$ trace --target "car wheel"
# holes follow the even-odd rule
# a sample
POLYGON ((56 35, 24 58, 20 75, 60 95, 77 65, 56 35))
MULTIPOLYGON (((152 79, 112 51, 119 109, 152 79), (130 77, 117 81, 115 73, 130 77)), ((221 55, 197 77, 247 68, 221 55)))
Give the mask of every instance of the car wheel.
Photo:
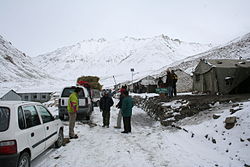
POLYGON ((24 152, 24 154, 23 152, 19 158, 18 163, 18 167, 30 167, 30 155, 26 152, 24 152))
POLYGON ((64 136, 63 131, 61 128, 58 135, 58 138, 56 142, 55 143, 55 147, 58 148, 62 146, 63 144, 64 136))
POLYGON ((86 120, 90 120, 90 116, 86 116, 86 120))

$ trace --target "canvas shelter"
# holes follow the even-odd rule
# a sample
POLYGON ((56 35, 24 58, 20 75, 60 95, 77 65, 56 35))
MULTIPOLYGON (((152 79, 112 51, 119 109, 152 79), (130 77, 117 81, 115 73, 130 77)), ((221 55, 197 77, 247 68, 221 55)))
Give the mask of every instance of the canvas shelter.
POLYGON ((195 69, 193 73, 193 91, 195 91, 205 93, 215 94, 219 93, 222 94, 245 93, 249 93, 250 91, 250 61, 248 60, 225 59, 202 59, 198 64, 195 69))

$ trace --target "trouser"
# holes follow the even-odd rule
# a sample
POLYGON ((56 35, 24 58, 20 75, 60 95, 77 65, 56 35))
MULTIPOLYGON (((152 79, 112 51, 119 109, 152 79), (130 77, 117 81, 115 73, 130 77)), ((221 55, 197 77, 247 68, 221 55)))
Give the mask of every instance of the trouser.
POLYGON ((117 127, 121 127, 121 123, 122 115, 122 110, 120 109, 118 113, 117 122, 117 127))
POLYGON ((177 93, 176 86, 175 84, 172 88, 172 94, 175 96, 177 96, 177 93))
POLYGON ((172 87, 170 85, 168 88, 167 86, 168 95, 169 97, 173 97, 172 92, 172 87))
POLYGON ((110 111, 104 111, 102 112, 103 120, 103 125, 109 126, 110 120, 110 111))
POLYGON ((131 132, 131 117, 123 117, 124 129, 125 132, 131 132))
POLYGON ((69 116, 69 137, 74 137, 75 136, 74 129, 76 120, 77 114, 76 112, 68 112, 69 116))

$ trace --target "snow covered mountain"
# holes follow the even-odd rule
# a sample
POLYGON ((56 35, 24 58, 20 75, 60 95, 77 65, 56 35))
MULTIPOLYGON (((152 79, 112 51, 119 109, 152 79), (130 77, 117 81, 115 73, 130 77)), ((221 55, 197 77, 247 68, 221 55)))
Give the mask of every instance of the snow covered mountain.
MULTIPOLYGON (((212 44, 206 45, 195 43, 190 43, 181 41, 177 39, 172 39, 163 35, 150 38, 144 38, 138 39, 127 37, 112 41, 108 41, 104 39, 94 40, 93 39, 80 42, 74 45, 61 48, 49 53, 32 58, 26 55, 17 49, 9 42, 4 39, 0 35, 0 83, 6 83, 11 84, 11 88, 15 87, 17 82, 23 82, 23 85, 31 85, 30 80, 36 80, 36 86, 44 85, 48 82, 57 88, 59 84, 74 84, 77 77, 84 75, 96 75, 100 77, 102 83, 106 86, 113 86, 115 77, 117 83, 131 80, 131 68, 135 69, 133 75, 134 79, 148 75, 159 74, 164 71, 169 67, 179 68, 190 74, 201 58, 232 58, 236 59, 240 57, 245 58, 250 57, 250 33, 223 45, 212 48, 212 44)), ((19 84, 17 89, 24 87, 19 84)))
POLYGON ((246 59, 250 59, 250 33, 247 34, 241 37, 235 39, 224 45, 219 46, 205 52, 188 57, 187 58, 180 61, 176 61, 176 62, 166 67, 162 68, 162 70, 167 68, 168 67, 179 68, 188 73, 191 74, 194 70, 200 59, 240 59, 238 58, 246 59))
POLYGON ((131 74, 130 69, 134 67, 135 71, 134 74, 136 78, 147 74, 155 70, 192 55, 203 52, 212 48, 211 44, 190 43, 181 41, 177 39, 172 39, 167 36, 162 35, 151 38, 136 39, 130 37, 126 37, 122 39, 112 41, 108 41, 104 39, 83 41, 71 46, 61 48, 49 53, 37 56, 34 60, 34 64, 48 73, 57 77, 69 80, 74 80, 78 77, 84 75, 96 75, 101 77, 101 82, 113 85, 113 76, 115 76, 117 82, 122 82, 127 80, 131 80, 131 74))
POLYGON ((40 70, 32 63, 31 58, 20 51, 14 47, 11 43, 6 40, 1 36, 0 37, 0 83, 3 82, 13 82, 11 81, 17 82, 21 82, 25 80, 31 80, 45 78, 49 78, 49 76, 44 72, 40 70))

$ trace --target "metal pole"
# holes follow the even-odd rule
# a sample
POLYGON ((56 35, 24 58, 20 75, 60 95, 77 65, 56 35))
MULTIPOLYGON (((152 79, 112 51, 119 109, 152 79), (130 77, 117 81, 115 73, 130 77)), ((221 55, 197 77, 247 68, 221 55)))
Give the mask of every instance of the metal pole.
POLYGON ((132 93, 133 91, 133 70, 132 72, 132 93))
POLYGON ((132 76, 132 93, 133 91, 133 76, 134 68, 131 68, 132 76))
POLYGON ((115 76, 113 76, 115 85, 117 85, 115 78, 115 76))

